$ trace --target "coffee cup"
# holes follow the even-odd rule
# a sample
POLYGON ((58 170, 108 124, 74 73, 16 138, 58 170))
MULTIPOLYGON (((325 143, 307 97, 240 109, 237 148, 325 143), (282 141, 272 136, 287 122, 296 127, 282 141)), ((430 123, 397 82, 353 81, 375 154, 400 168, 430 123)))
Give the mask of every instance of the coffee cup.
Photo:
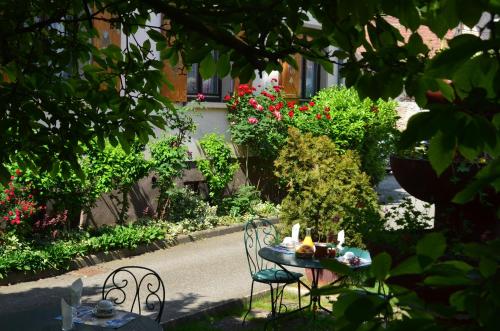
POLYGON ((109 300, 100 300, 97 304, 95 309, 97 314, 104 315, 109 315, 114 313, 114 304, 109 300))

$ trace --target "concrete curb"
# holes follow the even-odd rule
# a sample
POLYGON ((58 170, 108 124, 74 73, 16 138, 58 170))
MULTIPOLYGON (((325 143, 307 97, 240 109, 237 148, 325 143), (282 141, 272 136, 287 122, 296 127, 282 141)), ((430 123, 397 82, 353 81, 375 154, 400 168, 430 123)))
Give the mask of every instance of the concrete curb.
MULTIPOLYGON (((190 322, 197 321, 215 314, 220 313, 232 308, 243 308, 245 304, 249 302, 251 296, 244 296, 246 297, 235 299, 231 299, 210 307, 176 318, 161 323, 164 330, 168 330, 174 327, 177 327, 185 323, 190 322)), ((264 290, 253 295, 253 300, 259 299, 266 296, 270 294, 270 290, 264 290)))
MULTIPOLYGON (((41 271, 35 273, 31 272, 15 272, 11 273, 4 278, 0 280, 0 286, 6 285, 10 285, 18 283, 37 280, 42 278, 53 277, 71 271, 86 267, 93 266, 97 264, 139 255, 187 243, 242 231, 245 223, 240 223, 227 226, 222 226, 212 229, 198 231, 184 235, 180 235, 173 239, 158 240, 146 245, 139 245, 135 250, 126 249, 122 249, 111 251, 92 254, 74 259, 67 270, 49 269, 41 271)), ((273 217, 268 219, 275 225, 278 221, 278 217, 273 217)))

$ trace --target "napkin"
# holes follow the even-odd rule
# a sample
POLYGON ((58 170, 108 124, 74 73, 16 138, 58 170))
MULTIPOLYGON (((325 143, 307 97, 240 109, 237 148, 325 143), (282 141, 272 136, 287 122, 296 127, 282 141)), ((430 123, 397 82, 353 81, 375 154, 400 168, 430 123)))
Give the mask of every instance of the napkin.
POLYGON ((299 241, 299 236, 300 224, 298 223, 292 226, 292 235, 291 237, 294 242, 298 243, 299 241))
POLYGON ((345 241, 345 234, 344 230, 340 230, 338 234, 337 239, 338 245, 337 243, 337 248, 339 251, 343 249, 343 245, 345 241))
POLYGON ((62 297, 61 299, 61 303, 62 323, 62 330, 67 331, 67 330, 71 330, 73 327, 73 313, 75 309, 76 308, 74 308, 68 304, 66 302, 62 297))
POLYGON ((81 304, 81 298, 83 286, 83 282, 82 282, 81 278, 80 278, 73 282, 70 288, 70 302, 71 306, 75 307, 79 307, 81 304))

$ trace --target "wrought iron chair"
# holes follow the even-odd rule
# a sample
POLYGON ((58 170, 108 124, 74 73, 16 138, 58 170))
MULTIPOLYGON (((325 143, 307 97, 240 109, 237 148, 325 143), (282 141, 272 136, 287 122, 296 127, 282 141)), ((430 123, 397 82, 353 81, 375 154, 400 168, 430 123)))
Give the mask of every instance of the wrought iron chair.
POLYGON ((123 305, 128 306, 128 302, 132 301, 129 311, 133 312, 135 308, 141 316, 143 308, 148 311, 159 311, 154 321, 160 322, 163 311, 165 299, 165 288, 162 280, 156 272, 148 268, 139 266, 127 266, 121 267, 111 272, 106 279, 102 288, 102 299, 110 300, 117 305, 123 305), (127 302, 127 294, 130 295, 127 302), (134 299, 130 299, 131 295, 134 299))
POLYGON ((254 283, 258 282, 270 285, 271 295, 271 313, 273 317, 281 311, 282 307, 287 308, 282 303, 283 292, 286 285, 298 282, 299 309, 301 306, 300 284, 299 279, 303 276, 301 273, 289 272, 276 268, 276 265, 261 258, 258 253, 262 247, 269 246, 279 243, 279 239, 278 234, 274 226, 269 220, 263 219, 258 219, 247 222, 244 229, 244 241, 248 263, 252 280, 249 307, 243 319, 243 325, 247 316, 251 310, 252 304, 254 283), (273 284, 276 284, 276 288, 273 290, 273 284), (284 285, 280 288, 280 284, 284 285))

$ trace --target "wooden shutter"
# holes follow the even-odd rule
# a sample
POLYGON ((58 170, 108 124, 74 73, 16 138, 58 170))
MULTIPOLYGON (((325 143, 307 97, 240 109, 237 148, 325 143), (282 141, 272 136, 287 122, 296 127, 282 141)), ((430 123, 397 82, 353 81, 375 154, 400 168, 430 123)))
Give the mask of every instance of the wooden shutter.
MULTIPOLYGON (((104 48, 112 44, 117 45, 115 46, 121 47, 121 30, 115 28, 108 22, 97 19, 94 19, 93 24, 96 29, 99 33, 99 38, 93 38, 93 44, 98 48, 104 48)), ((103 18, 107 19, 111 18, 111 14, 104 12, 106 13, 99 14, 96 18, 103 18)))
POLYGON ((184 67, 180 58, 176 66, 171 66, 168 60, 164 61, 163 71, 167 79, 173 86, 173 91, 166 85, 163 86, 161 90, 161 94, 169 99, 173 102, 187 102, 187 71, 184 67))
MULTIPOLYGON (((179 56, 178 62, 174 67, 167 59, 163 63, 163 71, 167 79, 173 87, 171 90, 166 84, 161 88, 161 94, 166 97, 173 102, 187 102, 187 71, 183 64, 181 56, 179 56)), ((169 20, 163 20, 165 29, 169 29, 170 25, 169 20)))
POLYGON ((295 69, 294 67, 287 63, 283 63, 283 69, 279 77, 279 83, 283 88, 285 98, 294 99, 299 99, 301 94, 301 73, 302 59, 301 55, 297 54, 293 57, 299 66, 299 70, 295 69))

